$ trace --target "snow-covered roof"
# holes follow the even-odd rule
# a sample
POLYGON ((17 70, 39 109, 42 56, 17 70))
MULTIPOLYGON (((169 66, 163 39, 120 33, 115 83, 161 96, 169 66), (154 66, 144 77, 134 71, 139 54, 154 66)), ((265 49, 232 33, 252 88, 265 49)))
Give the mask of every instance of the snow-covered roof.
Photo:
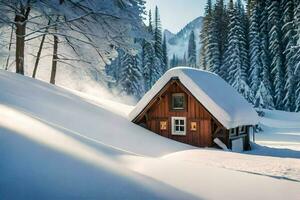
POLYGON ((129 120, 134 120, 143 110, 161 89, 173 78, 178 78, 180 81, 195 97, 222 125, 228 129, 243 125, 253 125, 258 124, 258 116, 252 105, 247 102, 237 91, 220 77, 213 73, 202 70, 186 67, 177 67, 167 71, 144 96, 138 103, 129 115, 129 120))

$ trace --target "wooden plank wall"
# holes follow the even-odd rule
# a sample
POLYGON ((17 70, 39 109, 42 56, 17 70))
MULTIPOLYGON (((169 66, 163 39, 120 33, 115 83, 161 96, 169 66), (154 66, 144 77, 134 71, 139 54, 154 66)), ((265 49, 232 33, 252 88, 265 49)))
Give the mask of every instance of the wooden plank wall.
POLYGON ((163 136, 185 143, 200 147, 205 147, 212 146, 212 130, 211 123, 213 119, 209 112, 187 91, 185 89, 179 82, 175 81, 170 83, 166 91, 161 94, 153 105, 149 109, 145 114, 147 115, 147 121, 146 119, 147 128, 152 131, 163 136), (171 117, 186 117, 186 132, 187 132, 186 136, 175 136, 171 134, 172 129, 171 124, 171 117), (175 111, 170 108, 172 93, 184 93, 186 97, 186 109, 181 111, 175 111), (167 121, 168 126, 167 130, 160 130, 160 121, 167 121), (190 122, 197 122, 197 131, 191 131, 190 129, 190 122))

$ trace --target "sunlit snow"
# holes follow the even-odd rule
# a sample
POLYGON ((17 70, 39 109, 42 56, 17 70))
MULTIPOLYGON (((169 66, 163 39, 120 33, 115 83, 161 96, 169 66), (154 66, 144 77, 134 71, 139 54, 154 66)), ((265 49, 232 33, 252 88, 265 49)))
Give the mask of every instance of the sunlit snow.
POLYGON ((252 151, 246 152, 241 154, 206 148, 200 149, 161 137, 130 122, 127 116, 132 107, 69 90, 5 71, 0 71, 0 150, 1 154, 0 171, 0 199, 158 199, 299 199, 300 193, 300 127, 298 126, 299 114, 266 111, 266 116, 260 119, 262 127, 265 131, 255 135, 257 143, 252 151), (279 140, 277 135, 284 138, 279 140), (283 125, 290 122, 289 126, 283 125))

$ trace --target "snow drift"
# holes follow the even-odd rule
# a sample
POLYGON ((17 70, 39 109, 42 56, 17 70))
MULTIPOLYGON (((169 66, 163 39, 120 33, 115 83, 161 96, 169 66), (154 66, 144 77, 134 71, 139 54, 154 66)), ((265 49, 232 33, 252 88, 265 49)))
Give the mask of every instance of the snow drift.
POLYGON ((129 170, 116 162, 121 157, 125 155, 139 155, 158 156, 190 148, 186 145, 177 143, 154 135, 133 124, 120 115, 108 111, 106 107, 89 103, 81 97, 77 96, 62 88, 29 78, 0 70, 0 150, 1 154, 0 169, 0 199, 72 199, 76 198, 91 199, 101 198, 106 199, 181 199, 188 194, 182 193, 171 187, 129 170), (180 197, 176 197, 176 192, 180 197))
POLYGON ((0 70, 0 150, 1 154, 0 167, 0 199, 171 199, 299 199, 300 184, 294 181, 280 180, 266 176, 259 166, 262 160, 269 164, 270 168, 263 168, 267 171, 273 168, 285 173, 297 174, 299 163, 297 159, 272 160, 268 157, 238 154, 206 149, 199 149, 161 137, 131 123, 125 115, 129 107, 117 103, 104 100, 97 100, 71 91, 22 76, 0 70), (257 169, 256 174, 261 171, 262 175, 254 175, 252 168, 247 168, 249 163, 257 169), (279 161, 285 164, 287 171, 282 171, 281 166, 276 165, 279 161), (248 173, 240 172, 248 170, 248 173))

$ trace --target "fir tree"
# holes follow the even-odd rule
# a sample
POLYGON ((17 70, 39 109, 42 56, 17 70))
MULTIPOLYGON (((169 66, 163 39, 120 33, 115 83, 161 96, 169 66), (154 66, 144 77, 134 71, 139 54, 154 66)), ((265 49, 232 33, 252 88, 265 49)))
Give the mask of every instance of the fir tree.
POLYGON ((119 73, 120 73, 120 78, 119 82, 118 82, 121 87, 121 93, 139 98, 143 95, 144 91, 142 81, 142 76, 140 64, 140 59, 138 54, 134 53, 124 53, 121 58, 121 64, 122 66, 119 73))
POLYGON ((285 88, 285 97, 283 101, 284 105, 284 110, 289 111, 294 111, 295 109, 295 92, 296 94, 295 88, 295 84, 294 67, 296 63, 295 64, 294 56, 296 52, 294 46, 296 46, 296 40, 295 33, 296 35, 295 27, 293 22, 294 18, 294 2, 289 0, 282 0, 283 15, 282 16, 283 25, 282 29, 283 37, 283 41, 285 61, 285 81, 286 79, 285 88))
MULTIPOLYGON (((160 22, 158 11, 157 7, 156 10, 154 22, 154 28, 153 26, 151 10, 149 12, 149 23, 147 28, 149 35, 153 37, 153 42, 149 40, 144 40, 142 46, 142 73, 144 81, 144 87, 145 91, 148 91, 161 76, 165 70, 162 66, 163 61, 162 57, 158 58, 157 54, 162 55, 161 33, 160 22)), ((168 58, 165 59, 168 60, 168 58)))
POLYGON ((162 51, 163 55, 162 59, 164 68, 163 69, 163 73, 167 70, 169 65, 168 62, 168 53, 167 46, 166 35, 164 34, 163 42, 162 47, 162 51))
POLYGON ((221 68, 222 64, 224 51, 224 47, 226 42, 227 32, 227 17, 225 9, 223 0, 217 0, 217 1, 213 8, 211 0, 207 1, 205 16, 203 24, 203 28, 200 34, 200 40, 202 45, 200 55, 201 55, 200 60, 200 66, 205 69, 216 73, 220 75, 222 70, 221 68))
POLYGON ((200 67, 205 70, 209 69, 208 68, 207 64, 208 52, 208 42, 209 42, 208 38, 210 33, 209 34, 209 29, 211 21, 212 15, 212 4, 211 0, 208 0, 207 3, 205 10, 205 15, 203 21, 203 25, 200 34, 200 40, 201 44, 200 55, 199 62, 200 60, 200 67))
POLYGON ((273 101, 273 97, 269 94, 269 90, 266 86, 263 81, 261 81, 255 96, 255 102, 254 102, 256 107, 261 108, 272 109, 274 108, 273 101))
POLYGON ((149 34, 153 35, 153 31, 152 18, 152 14, 151 10, 149 10, 148 19, 148 25, 147 29, 149 34))
POLYGON ((238 7, 239 9, 239 13, 241 20, 241 24, 243 32, 243 37, 240 37, 243 39, 242 43, 243 45, 241 49, 241 52, 243 61, 245 68, 245 72, 247 76, 247 83, 249 86, 250 79, 249 79, 251 71, 250 68, 250 62, 249 45, 250 45, 249 40, 249 30, 250 28, 248 14, 247 16, 243 3, 240 1, 242 0, 237 0, 238 7))
POLYGON ((122 66, 121 61, 121 59, 123 52, 124 51, 118 50, 118 57, 114 60, 112 61, 110 65, 106 65, 105 70, 107 75, 110 77, 111 81, 109 83, 108 81, 108 86, 111 88, 117 87, 120 77, 120 73, 119 73, 122 66))
POLYGON ((208 70, 215 72, 223 78, 226 79, 228 68, 227 70, 227 66, 223 65, 226 43, 227 45, 228 25, 228 14, 225 8, 223 0, 217 0, 217 1, 212 12, 212 16, 210 21, 208 40, 207 65, 208 70))
POLYGON ((246 72, 247 68, 247 63, 245 63, 245 56, 244 54, 246 46, 245 39, 245 34, 242 23, 243 23, 243 19, 241 13, 242 12, 240 5, 238 4, 233 5, 233 0, 229 3, 231 3, 229 10, 230 21, 229 28, 228 43, 225 55, 227 56, 224 61, 225 66, 228 66, 229 72, 228 74, 229 76, 228 80, 230 84, 250 102, 253 102, 253 93, 251 89, 247 83, 247 76, 246 72))
POLYGON ((252 90, 255 95, 255 100, 252 102, 258 107, 273 109, 274 108, 288 110, 286 111, 300 110, 300 4, 300 0, 248 0, 247 15, 245 11, 241 0, 231 0, 227 10, 224 8, 222 0, 217 0, 214 6, 208 0, 202 29, 200 35, 201 47, 200 66, 218 74, 231 84, 251 102, 252 90), (225 39, 220 39, 227 36, 225 39))
POLYGON ((225 49, 225 45, 227 42, 228 28, 228 15, 226 9, 225 10, 224 0, 217 0, 215 6, 214 14, 213 15, 213 19, 215 24, 215 28, 216 32, 218 35, 217 42, 218 40, 218 46, 220 54, 220 58, 219 58, 221 62, 220 64, 222 65, 223 53, 224 55, 225 49))
POLYGON ((295 36, 296 46, 294 47, 294 51, 295 53, 293 59, 295 62, 295 73, 294 71, 295 76, 296 88, 296 93, 295 98, 296 98, 295 102, 295 106, 296 106, 295 110, 299 112, 300 110, 300 2, 299 0, 295 0, 294 15, 294 25, 296 33, 295 36))
POLYGON ((142 72, 144 80, 144 85, 145 91, 147 91, 151 88, 161 75, 162 74, 161 69, 161 61, 156 57, 155 52, 153 45, 149 42, 147 42, 144 44, 143 51, 143 62, 144 62, 143 66, 143 70, 142 72))
POLYGON ((284 70, 283 68, 284 64, 282 44, 282 39, 281 26, 282 22, 280 18, 281 14, 280 4, 279 1, 275 0, 268 0, 268 22, 270 26, 269 35, 270 42, 269 49, 270 54, 271 58, 271 66, 274 85, 274 93, 275 105, 277 109, 282 109, 284 108, 283 103, 284 95, 284 87, 285 83, 284 76, 284 70))
MULTIPOLYGON (((261 106, 261 105, 262 100, 260 99, 264 96, 262 94, 258 94, 259 88, 261 89, 265 86, 261 86, 262 76, 261 78, 262 71, 260 59, 260 47, 261 43, 260 42, 259 21, 260 20, 259 9, 258 5, 257 0, 251 0, 249 5, 248 6, 250 18, 250 25, 249 38, 250 42, 249 46, 250 50, 249 52, 250 58, 250 85, 252 90, 258 99, 255 99, 255 102, 254 102, 256 106, 261 106)), ((266 91, 263 92, 266 93, 266 91)))
POLYGON ((206 69, 210 71, 214 72, 218 74, 220 73, 221 57, 221 53, 220 51, 218 39, 219 35, 217 31, 217 18, 215 17, 213 17, 209 25, 208 29, 207 44, 207 49, 206 58, 207 56, 206 63, 206 69))
POLYGON ((196 67, 196 47, 195 36, 194 31, 191 31, 189 38, 188 49, 188 65, 192 67, 196 67))
POLYGON ((262 79, 261 86, 258 88, 262 88, 264 89, 259 89, 256 93, 256 97, 261 95, 262 99, 260 101, 259 105, 265 105, 262 107, 271 109, 274 108, 273 88, 271 83, 271 59, 269 53, 269 35, 268 16, 268 12, 267 5, 265 1, 258 1, 258 7, 260 14, 260 22, 259 20, 260 28, 259 26, 260 32, 260 38, 261 42, 260 49, 260 56, 259 54, 262 71, 262 79))
POLYGON ((184 56, 180 64, 184 66, 188 65, 187 64, 187 57, 185 52, 184 55, 184 56))
POLYGON ((157 5, 155 9, 154 30, 154 45, 155 53, 156 57, 160 60, 162 70, 160 71, 165 72, 166 70, 166 66, 164 66, 163 57, 162 40, 162 31, 160 17, 158 8, 157 5))
POLYGON ((170 62, 170 68, 176 67, 178 64, 178 60, 175 54, 173 54, 173 56, 170 62))

